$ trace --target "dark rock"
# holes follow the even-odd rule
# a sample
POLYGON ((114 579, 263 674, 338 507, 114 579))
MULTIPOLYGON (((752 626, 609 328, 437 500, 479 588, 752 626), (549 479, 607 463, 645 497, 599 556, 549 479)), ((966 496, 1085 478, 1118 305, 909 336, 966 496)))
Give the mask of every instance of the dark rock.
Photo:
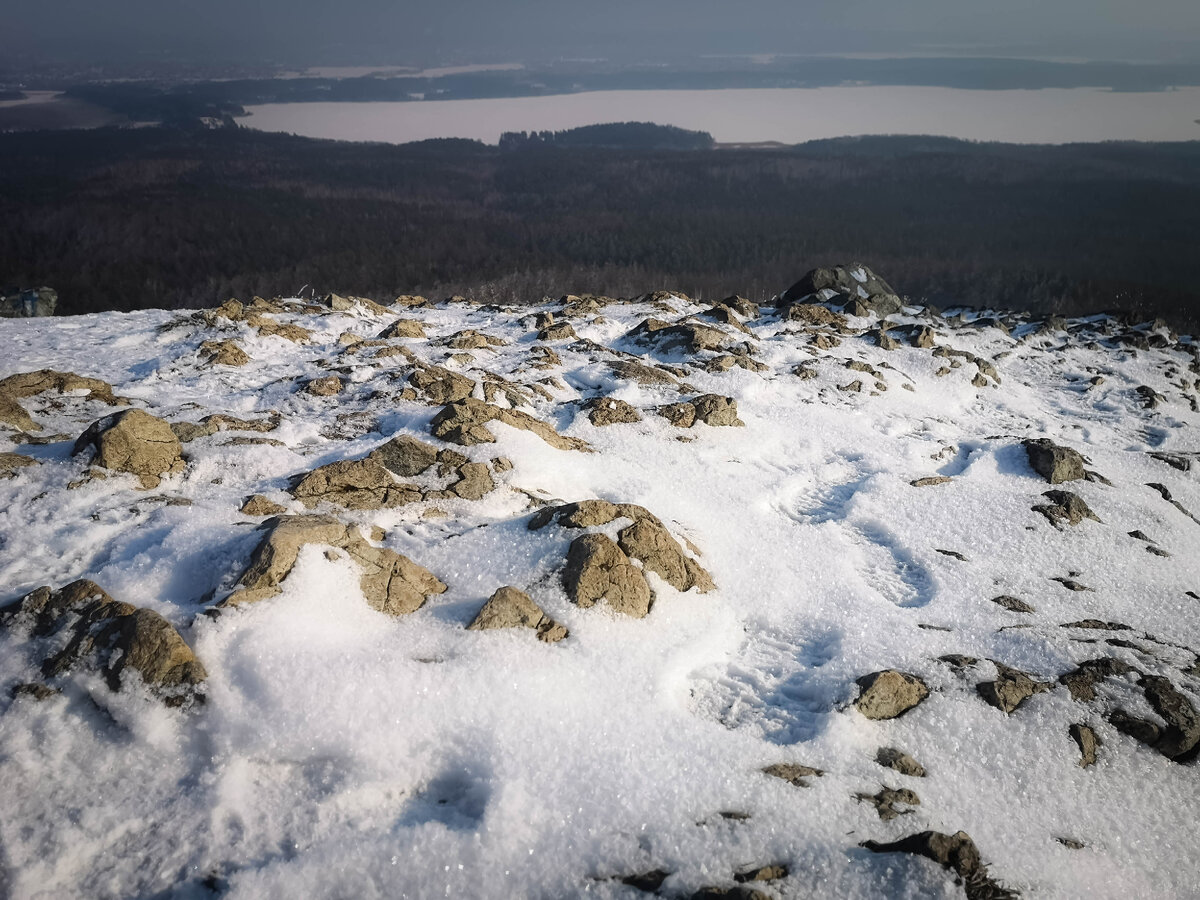
POLYGON ((734 874, 734 880, 739 883, 766 882, 778 880, 788 877, 789 871, 788 865, 781 863, 746 868, 734 874))
POLYGON ((855 798, 861 802, 870 802, 876 809, 881 820, 890 821, 898 816, 911 813, 911 810, 896 809, 896 804, 911 806, 920 805, 920 799, 916 793, 908 789, 893 789, 885 787, 874 795, 863 793, 856 794, 855 798))
POLYGON ((1041 438, 1023 441, 1031 467, 1051 484, 1059 484, 1067 481, 1083 479, 1085 475, 1084 459, 1078 452, 1070 448, 1058 445, 1048 439, 1041 438))
POLYGON ((624 884, 646 893, 656 893, 671 873, 658 869, 623 877, 619 880, 624 884))
POLYGON ((1098 748, 1102 745, 1094 730, 1089 726, 1076 723, 1069 726, 1069 734, 1079 747, 1081 758, 1079 764, 1080 768, 1087 768, 1096 763, 1098 748))
POLYGON ((882 747, 877 751, 876 762, 880 765, 911 777, 926 777, 926 771, 918 762, 909 755, 896 748, 882 747))
POLYGON ((1001 595, 996 597, 992 598, 992 602, 997 604, 1010 611, 1022 613, 1032 613, 1036 611, 1031 605, 1024 601, 1008 595, 1001 595))
POLYGON ((1162 730, 1160 726, 1149 720, 1131 715, 1121 708, 1112 712, 1108 717, 1109 722, 1119 731, 1141 742, 1151 746, 1155 745, 1162 735, 1162 730))
POLYGON ((1058 681, 1066 687, 1074 701, 1093 701, 1096 697, 1095 686, 1107 678, 1121 676, 1133 671, 1132 667, 1117 658, 1099 658, 1082 662, 1075 669, 1060 676, 1058 681))
POLYGON ((977 692, 986 702, 1010 715, 1027 699, 1035 694, 1045 692, 1052 688, 1051 684, 1034 680, 1026 673, 999 663, 995 663, 998 674, 996 681, 978 683, 977 692))
POLYGON ((874 853, 903 852, 918 855, 933 860, 943 867, 954 871, 963 884, 967 900, 1015 900, 1016 894, 1002 887, 988 876, 987 867, 983 864, 978 850, 972 839, 964 832, 960 831, 951 836, 931 830, 906 837, 894 842, 883 843, 867 840, 860 845, 874 853))
POLYGON ((1059 490, 1053 490, 1042 493, 1051 503, 1037 505, 1031 508, 1043 515, 1054 525, 1064 522, 1073 527, 1086 519, 1102 522, 1081 498, 1072 492, 1059 490))
POLYGON ((1178 762, 1187 762, 1195 758, 1200 751, 1200 717, 1190 700, 1165 677, 1146 675, 1139 682, 1152 708, 1166 722, 1166 726, 1159 738, 1154 744, 1154 748, 1167 757, 1178 762))

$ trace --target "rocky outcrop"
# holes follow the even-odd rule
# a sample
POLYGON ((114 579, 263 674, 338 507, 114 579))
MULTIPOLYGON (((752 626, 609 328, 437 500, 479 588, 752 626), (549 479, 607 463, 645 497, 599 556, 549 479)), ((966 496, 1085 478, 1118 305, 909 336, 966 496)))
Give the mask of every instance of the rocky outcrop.
POLYGON ((830 268, 812 269, 780 296, 780 305, 811 301, 853 306, 855 314, 873 314, 882 317, 899 312, 902 308, 902 302, 894 290, 882 279, 861 263, 851 263, 830 268))
POLYGON ((332 396, 342 393, 344 386, 339 376, 333 375, 324 377, 313 379, 305 383, 302 389, 305 394, 317 397, 325 397, 332 396))
POLYGON ((686 321, 672 324, 651 318, 645 320, 629 332, 626 337, 633 340, 652 343, 658 350, 666 352, 681 350, 690 356, 706 351, 720 350, 731 337, 725 332, 712 326, 686 321))
POLYGON ((294 566, 301 548, 309 544, 326 545, 344 550, 360 569, 360 586, 369 606, 388 615, 400 615, 417 611, 431 595, 443 593, 447 587, 431 573, 408 558, 389 549, 372 546, 357 530, 326 515, 276 516, 259 527, 265 534, 253 553, 249 564, 239 579, 237 589, 219 604, 219 608, 235 607, 274 597, 282 591, 282 584, 294 566))
POLYGON ((99 401, 111 405, 115 405, 122 401, 114 396, 112 386, 108 383, 99 379, 81 376, 74 373, 47 369, 15 374, 0 380, 0 394, 15 399, 23 399, 50 391, 62 394, 80 391, 87 391, 86 399, 99 401))
POLYGON ((102 672, 112 690, 122 689, 130 675, 136 675, 153 694, 172 707, 203 700, 201 689, 208 674, 187 643, 170 623, 155 611, 119 602, 91 580, 77 580, 58 590, 42 587, 0 610, 0 621, 8 627, 25 630, 35 637, 47 639, 43 647, 49 651, 40 665, 44 679, 57 680, 79 667, 89 666, 102 672))
POLYGON ((324 501, 348 509, 370 509, 393 508, 421 501, 422 491, 413 485, 398 482, 381 463, 369 457, 361 460, 344 460, 322 466, 302 476, 291 489, 291 494, 311 509, 324 501))
POLYGON ((705 394, 693 400, 658 407, 658 413, 674 425, 681 428, 690 428, 698 421, 713 427, 728 426, 744 426, 737 413, 737 402, 732 398, 714 394, 705 394))
POLYGON ((139 409, 131 409, 99 420, 91 425, 75 442, 73 453, 77 454, 95 448, 93 463, 105 469, 133 474, 138 477, 143 487, 147 489, 157 487, 164 475, 181 472, 185 468, 181 444, 168 423, 139 409))
POLYGON ((406 338, 413 339, 425 338, 427 334, 419 321, 408 319, 398 319, 377 334, 378 339, 406 338))
POLYGON ((929 695, 929 689, 920 677, 894 670, 884 670, 861 677, 856 682, 860 689, 860 694, 854 705, 865 718, 876 720, 884 720, 898 717, 919 704, 929 695))
POLYGON ((439 405, 459 402, 471 397, 476 383, 471 379, 438 366, 426 365, 419 365, 409 374, 408 383, 430 402, 439 405))
POLYGON ((473 398, 467 398, 447 405, 432 420, 430 430, 434 436, 446 441, 464 446, 495 442, 495 436, 484 426, 494 421, 535 434, 551 446, 563 450, 591 450, 586 441, 561 435, 549 425, 523 412, 500 408, 473 398))
POLYGON ((551 619, 527 594, 512 586, 504 586, 495 591, 468 626, 468 630, 482 630, 521 627, 535 629, 539 640, 549 643, 561 641, 569 635, 568 629, 551 619))
POLYGON ((1059 484, 1067 481, 1083 479, 1086 475, 1084 459, 1078 452, 1070 448, 1058 445, 1046 438, 1041 438, 1023 441, 1030 465, 1036 473, 1042 476, 1051 484, 1059 484))
POLYGON ((632 564, 629 558, 606 534, 590 533, 576 538, 570 545, 562 578, 563 585, 569 599, 581 607, 588 608, 602 601, 614 611, 641 619, 649 613, 652 600, 650 587, 641 571, 632 564))
POLYGON ((642 417, 635 407, 625 401, 610 397, 599 397, 591 400, 584 404, 584 410, 588 412, 589 421, 598 428, 616 424, 625 424, 639 422, 642 417))

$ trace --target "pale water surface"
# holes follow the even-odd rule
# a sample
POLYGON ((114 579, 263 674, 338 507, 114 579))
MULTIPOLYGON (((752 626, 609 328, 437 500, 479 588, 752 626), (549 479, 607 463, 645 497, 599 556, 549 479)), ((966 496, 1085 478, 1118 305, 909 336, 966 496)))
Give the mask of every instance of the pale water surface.
POLYGON ((884 86, 845 86, 824 88, 687 91, 611 91, 537 97, 445 101, 275 104, 249 107, 252 117, 242 123, 257 129, 331 139, 400 143, 432 138, 461 137, 495 143, 503 131, 557 130, 605 122, 648 121, 710 132, 718 142, 798 142, 847 135, 876 134, 934 134, 968 139, 1032 143, 1058 143, 1115 140, 1171 141, 1200 139, 1200 87, 1150 93, 1119 93, 1101 89, 1058 89, 987 91, 932 87, 884 86))

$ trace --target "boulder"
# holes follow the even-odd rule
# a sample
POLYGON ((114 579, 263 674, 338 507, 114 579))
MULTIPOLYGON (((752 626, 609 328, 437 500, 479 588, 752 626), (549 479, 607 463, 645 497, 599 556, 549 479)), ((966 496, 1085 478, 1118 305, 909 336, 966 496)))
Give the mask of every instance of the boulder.
POLYGON ((340 378, 334 375, 309 380, 303 387, 303 392, 311 396, 324 397, 340 394, 344 387, 340 378))
POLYGON ((294 343, 307 343, 312 338, 312 333, 303 327, 289 323, 282 323, 265 315, 254 313, 245 317, 246 323, 257 330, 264 336, 275 336, 294 343))
POLYGON ((848 330, 848 323, 845 316, 817 303, 807 302, 796 302, 786 306, 783 312, 783 317, 789 321, 797 322, 816 327, 830 327, 840 330, 848 330))
POLYGON ((635 407, 623 400, 610 397, 599 397, 588 401, 583 407, 588 413, 590 422, 597 427, 603 427, 615 424, 635 423, 641 420, 641 415, 635 407))
POLYGON ((468 626, 468 630, 482 630, 503 628, 524 627, 535 629, 539 640, 549 643, 561 641, 569 635, 568 629, 553 620, 525 593, 512 586, 504 586, 495 591, 468 626))
POLYGON ((239 511, 247 515, 264 517, 282 514, 286 512, 286 508, 261 494, 255 494, 246 499, 239 511))
POLYGON ((563 450, 591 450, 585 441, 560 435, 550 425, 520 411, 505 409, 469 397, 460 401, 448 404, 431 421, 431 433, 441 439, 464 446, 495 442, 495 437, 485 426, 493 420, 535 434, 551 446, 563 450))
POLYGON ((634 566, 618 545, 605 535, 597 533, 589 533, 576 538, 569 547, 562 581, 569 599, 581 607, 588 608, 601 601, 617 612, 637 618, 645 617, 650 609, 652 598, 650 588, 642 572, 634 566))
POLYGON ((398 482, 380 462, 369 457, 361 460, 344 460, 328 464, 301 476, 291 490, 292 495, 310 509, 323 501, 349 509, 370 509, 393 508, 420 501, 422 492, 415 486, 398 482))
POLYGON ((223 340, 221 341, 204 341, 200 346, 199 351, 207 356, 207 362, 211 365, 221 365, 233 367, 241 367, 251 362, 251 358, 234 340, 223 340))
POLYGON ((579 337, 569 322, 562 322, 557 324, 550 324, 542 328, 537 335, 538 340, 547 342, 563 340, 574 340, 579 337))
POLYGON ((1077 525, 1085 519, 1091 519, 1097 522, 1101 521, 1081 498, 1071 492, 1059 490, 1053 490, 1042 493, 1050 502, 1046 504, 1035 505, 1032 509, 1046 517, 1054 525, 1064 522, 1071 526, 1077 525))
POLYGON ((647 365, 631 360, 619 360, 608 364, 609 370, 618 378, 635 381, 643 385, 658 385, 674 387, 679 387, 679 382, 673 375, 661 368, 647 365))
POLYGON ((682 428, 691 428, 696 420, 696 406, 690 402, 680 402, 662 406, 657 409, 658 414, 665 418, 674 426, 682 428))
POLYGON ((692 401, 696 411, 695 416, 696 420, 714 427, 721 426, 744 426, 744 422, 738 418, 736 399, 713 394, 705 394, 692 401))
POLYGON ((6 394, 0 393, 0 424, 8 425, 21 432, 33 432, 41 430, 41 426, 36 424, 20 403, 14 398, 6 394))
POLYGON ((673 587, 682 592, 687 591, 694 587, 702 594, 715 589, 716 585, 707 571, 692 559, 684 554, 681 546, 657 519, 642 517, 621 531, 618 536, 618 545, 625 554, 642 562, 643 568, 660 576, 673 587))
POLYGON ((1027 453, 1030 466, 1051 484, 1059 484, 1067 481, 1083 479, 1086 475, 1083 457, 1076 451, 1070 448, 1058 445, 1046 438, 1026 440, 1022 442, 1027 453))
POLYGON ((380 339, 403 338, 426 338, 426 333, 420 321, 408 319, 398 319, 376 335, 380 339))
POLYGON ((87 391, 87 399, 100 401, 115 406, 118 402, 110 384, 102 380, 78 375, 74 373, 47 369, 37 371, 15 374, 0 380, 0 394, 15 399, 23 399, 49 391, 61 393, 72 393, 76 391, 87 391))
POLYGON ((854 705, 864 717, 874 720, 882 720, 896 718, 921 703, 929 694, 929 689, 919 677, 894 670, 883 670, 859 678, 856 682, 860 688, 860 695, 854 705))
POLYGON ((147 489, 157 487, 163 475, 177 473, 185 469, 181 444, 168 423, 140 409, 131 409, 97 420, 78 438, 74 446, 73 454, 78 454, 90 448, 95 448, 94 464, 104 468, 138 476, 143 487, 147 489))
POLYGON ((1167 723, 1152 747, 1168 758, 1181 763, 1194 759, 1200 752, 1200 717, 1190 700, 1172 684, 1170 680, 1162 676, 1144 675, 1139 682, 1149 703, 1154 710, 1167 723))
POLYGON ((412 477, 423 473, 439 461, 439 451, 436 447, 412 437, 406 436, 397 436, 368 454, 367 459, 379 463, 398 477, 412 477))
POLYGON ((856 301, 870 312, 882 317, 899 312, 902 308, 901 300, 886 282, 861 263, 851 263, 827 268, 818 268, 810 270, 781 296, 780 300, 784 304, 811 298, 824 302, 839 296, 849 298, 849 303, 856 301))
POLYGON ((93 581, 78 580, 56 591, 44 586, 0 610, 0 623, 31 632, 35 637, 46 638, 49 653, 41 663, 43 677, 55 680, 88 662, 103 674, 112 690, 122 689, 125 672, 136 674, 153 694, 172 707, 204 700, 200 689, 208 673, 175 628, 157 612, 117 601, 93 581))
POLYGON ((994 663, 998 672, 996 680, 977 684, 977 692, 989 704, 1010 715, 1027 699, 1035 694, 1045 692, 1052 688, 1051 684, 1034 680, 1026 673, 999 663, 994 663))
POLYGON ((301 547, 310 544, 324 544, 344 550, 360 568, 360 586, 369 605, 381 612, 393 615, 407 614, 420 608, 429 596, 445 592, 446 586, 428 571, 411 560, 389 549, 372 547, 359 532, 327 515, 278 516, 268 520, 259 528, 266 533, 253 553, 249 564, 239 579, 237 590, 218 604, 219 608, 234 607, 274 597, 281 592, 283 582, 294 566, 301 547))
POLYGON ((470 397, 474 391, 475 381, 441 367, 429 365, 420 365, 409 374, 408 383, 427 398, 432 403, 441 405, 458 402, 470 397))
POLYGON ((494 346, 506 346, 507 342, 500 338, 471 329, 467 329, 456 333, 444 339, 442 343, 453 349, 466 350, 487 349, 494 346))
POLYGON ((725 332, 715 327, 687 321, 671 324, 651 318, 644 321, 627 333, 626 337, 633 340, 647 340, 663 351, 681 350, 692 355, 709 350, 718 350, 731 338, 725 332))

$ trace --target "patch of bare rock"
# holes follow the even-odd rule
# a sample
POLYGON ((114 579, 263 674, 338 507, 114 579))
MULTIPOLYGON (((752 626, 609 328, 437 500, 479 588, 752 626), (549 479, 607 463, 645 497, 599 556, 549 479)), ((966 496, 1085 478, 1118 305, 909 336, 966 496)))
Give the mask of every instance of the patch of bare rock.
POLYGON ((864 676, 856 680, 861 692, 854 704, 861 714, 868 719, 884 720, 898 717, 919 704, 929 696, 929 689, 922 679, 914 675, 893 670, 884 670, 864 676))
POLYGON ((132 474, 138 477, 143 487, 147 489, 157 487, 163 476, 180 472, 185 468, 181 444, 168 423, 140 409, 131 409, 104 418, 94 423, 77 439, 73 451, 74 455, 94 449, 93 464, 105 469, 132 474))
POLYGON ((512 586, 504 586, 495 591, 468 626, 468 630, 482 630, 512 628, 529 628, 535 630, 538 639, 547 643, 555 643, 569 636, 569 630, 548 616, 529 595, 512 586))

